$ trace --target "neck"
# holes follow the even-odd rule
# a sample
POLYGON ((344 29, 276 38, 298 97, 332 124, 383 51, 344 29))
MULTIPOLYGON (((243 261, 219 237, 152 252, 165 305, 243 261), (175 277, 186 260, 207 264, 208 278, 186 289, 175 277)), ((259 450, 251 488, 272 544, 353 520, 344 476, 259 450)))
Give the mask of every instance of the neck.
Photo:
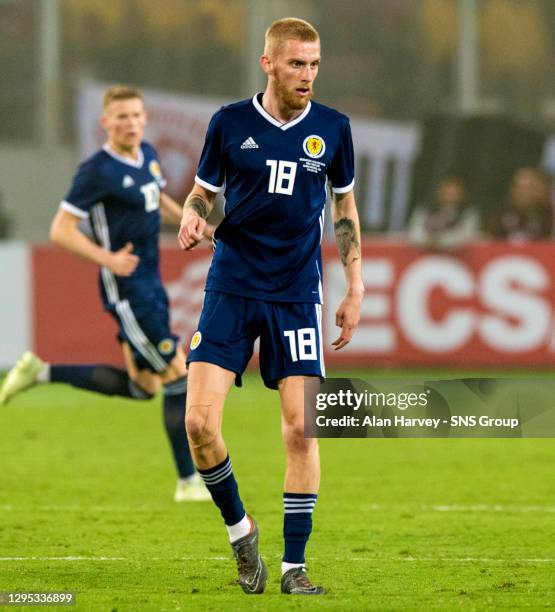
POLYGON ((123 157, 129 158, 135 160, 137 160, 139 153, 139 146, 126 147, 121 145, 117 145, 112 141, 108 139, 107 145, 110 149, 119 155, 123 157))
POLYGON ((306 107, 301 109, 294 109, 289 106, 283 101, 269 84, 264 93, 262 99, 262 106, 270 115, 280 122, 286 124, 302 114, 306 107))

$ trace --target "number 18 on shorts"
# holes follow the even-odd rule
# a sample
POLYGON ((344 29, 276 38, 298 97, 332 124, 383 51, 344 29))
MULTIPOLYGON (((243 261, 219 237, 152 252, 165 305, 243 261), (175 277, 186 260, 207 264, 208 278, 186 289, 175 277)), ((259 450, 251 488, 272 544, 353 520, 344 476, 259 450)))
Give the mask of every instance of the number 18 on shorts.
POLYGON ((207 290, 197 332, 193 336, 187 362, 205 362, 212 363, 236 373, 238 383, 252 355, 255 341, 260 337, 260 371, 265 384, 271 388, 277 388, 277 381, 288 376, 301 375, 325 377, 322 340, 322 308, 320 304, 271 302, 207 290))

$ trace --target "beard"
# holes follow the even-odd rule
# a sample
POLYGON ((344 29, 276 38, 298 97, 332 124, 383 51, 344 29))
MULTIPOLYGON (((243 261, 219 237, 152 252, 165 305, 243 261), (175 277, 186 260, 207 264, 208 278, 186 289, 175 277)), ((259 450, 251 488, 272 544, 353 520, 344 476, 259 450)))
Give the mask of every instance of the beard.
POLYGON ((313 98, 313 89, 310 89, 309 94, 304 97, 299 96, 294 89, 292 90, 287 89, 283 82, 275 75, 275 84, 277 95, 282 102, 291 109, 296 110, 301 110, 305 109, 308 103, 313 98))

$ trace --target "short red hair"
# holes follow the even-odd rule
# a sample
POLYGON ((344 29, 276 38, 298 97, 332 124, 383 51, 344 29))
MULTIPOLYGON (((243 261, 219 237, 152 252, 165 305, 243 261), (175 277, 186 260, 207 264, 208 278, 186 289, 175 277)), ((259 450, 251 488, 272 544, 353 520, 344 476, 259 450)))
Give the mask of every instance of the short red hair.
POLYGON ((296 18, 289 17, 283 18, 273 22, 266 31, 265 36, 265 41, 264 54, 269 56, 278 52, 283 42, 290 39, 297 40, 304 42, 314 42, 319 41, 319 33, 310 23, 304 20, 296 18))

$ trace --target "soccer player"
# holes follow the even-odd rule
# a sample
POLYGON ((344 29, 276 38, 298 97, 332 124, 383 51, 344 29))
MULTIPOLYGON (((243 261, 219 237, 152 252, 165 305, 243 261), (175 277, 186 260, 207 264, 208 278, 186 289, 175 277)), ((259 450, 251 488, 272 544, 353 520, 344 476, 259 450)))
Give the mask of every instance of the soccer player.
POLYGON ((2 403, 18 392, 37 382, 59 382, 99 393, 141 399, 151 398, 163 387, 164 421, 179 477, 174 499, 178 501, 211 499, 208 491, 195 471, 188 446, 184 425, 187 372, 184 353, 169 326, 168 300, 159 274, 159 253, 160 211, 167 221, 180 225, 182 208, 162 191, 165 183, 155 149, 143 139, 146 117, 142 95, 136 88, 118 85, 109 88, 104 95, 101 125, 108 137, 103 147, 80 165, 68 194, 60 206, 51 226, 51 239, 60 246, 99 265, 101 294, 104 307, 117 321, 126 370, 104 365, 52 365, 45 363, 31 352, 26 352, 6 379, 0 393, 2 403), (90 239, 78 226, 83 219, 89 219, 94 239, 90 239))
POLYGON ((331 184, 334 226, 348 289, 336 313, 336 323, 342 330, 333 345, 337 351, 348 344, 358 323, 363 293, 359 222, 353 193, 354 163, 349 118, 311 100, 320 62, 319 33, 306 21, 288 18, 275 21, 266 31, 265 48, 259 62, 268 79, 264 94, 224 107, 211 118, 194 188, 185 203, 178 239, 181 247, 189 251, 199 243, 217 192, 225 188, 225 217, 214 233, 215 251, 207 281, 204 305, 188 358, 189 368, 186 426, 194 462, 222 515, 237 562, 240 584, 246 593, 262 593, 268 573, 258 551, 258 524, 245 512, 221 429, 224 401, 234 380, 238 383, 252 353, 255 339, 260 336, 260 371, 266 385, 279 391, 286 462, 283 500, 285 549, 282 562, 281 593, 319 595, 325 590, 311 583, 305 569, 305 547, 310 535, 320 478, 318 440, 304 437, 304 383, 308 377, 324 377, 321 319, 322 288, 320 247, 327 183, 331 184))

